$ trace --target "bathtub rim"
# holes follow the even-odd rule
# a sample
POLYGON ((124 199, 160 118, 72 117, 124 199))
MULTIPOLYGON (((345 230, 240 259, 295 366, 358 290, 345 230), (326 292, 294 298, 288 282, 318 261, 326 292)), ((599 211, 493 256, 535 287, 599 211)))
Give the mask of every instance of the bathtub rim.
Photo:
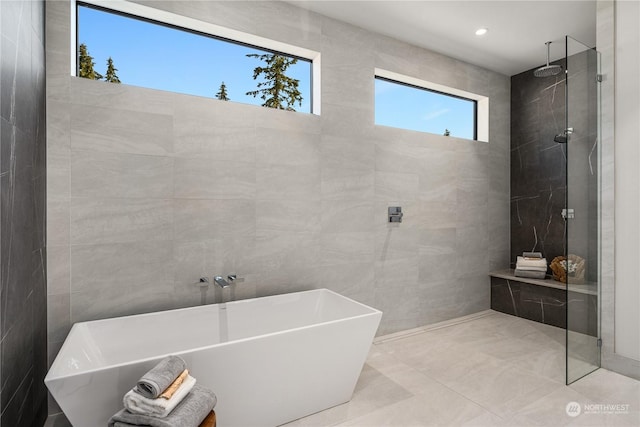
POLYGON ((58 355, 62 354, 67 345, 71 345, 66 338, 57 354, 46 375, 44 381, 47 386, 53 381, 106 370, 160 359, 172 355, 180 356, 189 353, 217 347, 227 346, 236 343, 244 342, 260 338, 281 335, 288 332, 304 330, 337 323, 347 320, 358 319, 373 316, 382 316, 383 312, 353 299, 326 288, 318 288, 309 290, 264 296, 245 299, 223 303, 207 304, 175 309, 162 310, 153 312, 136 314, 79 322, 73 324, 67 336, 70 336, 74 329, 90 322, 104 322, 116 319, 155 315, 159 313, 183 311, 209 306, 224 304, 249 303, 253 300, 260 299, 267 299, 276 298, 283 295, 313 293, 321 293, 328 292, 370 310, 371 312, 313 324, 297 327, 275 332, 271 332, 214 344, 190 348, 185 350, 156 355, 149 357, 134 359, 127 362, 116 363, 105 366, 78 371, 71 374, 61 375, 53 375, 54 369, 58 363, 58 355))

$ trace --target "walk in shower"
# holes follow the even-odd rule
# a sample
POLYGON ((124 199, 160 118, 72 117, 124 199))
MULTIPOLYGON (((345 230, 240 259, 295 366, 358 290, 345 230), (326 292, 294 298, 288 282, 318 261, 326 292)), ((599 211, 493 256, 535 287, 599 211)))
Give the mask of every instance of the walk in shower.
POLYGON ((567 293, 566 316, 566 383, 569 384, 597 369, 600 365, 600 260, 600 105, 600 54, 595 50, 568 36, 565 40, 565 128, 556 140, 563 144, 566 157, 566 201, 563 216, 565 220, 565 253, 567 274, 565 280, 567 293))
MULTIPOLYGON (((568 36, 563 39, 546 43, 547 62, 539 67, 511 77, 511 251, 512 269, 493 272, 492 277, 492 309, 564 329, 564 339, 557 343, 564 348, 563 368, 566 384, 571 383, 600 367, 600 322, 599 318, 600 268, 600 210, 600 139, 599 52, 568 36), (513 268, 517 257, 528 251, 541 253, 550 266, 545 280, 534 280, 515 277, 513 268)), ((554 334, 554 341, 561 338, 554 334)))

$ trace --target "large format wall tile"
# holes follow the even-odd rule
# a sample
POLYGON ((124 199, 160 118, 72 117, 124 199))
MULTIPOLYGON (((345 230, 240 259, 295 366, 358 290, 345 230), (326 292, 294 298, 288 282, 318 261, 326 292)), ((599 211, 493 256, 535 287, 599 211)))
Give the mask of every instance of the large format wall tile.
POLYGON ((271 200, 305 200, 312 201, 319 200, 320 196, 320 169, 319 165, 299 165, 295 166, 277 165, 272 165, 262 166, 258 165, 255 170, 256 176, 256 193, 258 199, 271 200))
POLYGON ((401 201, 417 200, 419 192, 419 175, 414 173, 388 172, 377 172, 375 176, 376 192, 376 199, 380 201, 385 200, 403 200, 401 201))
POLYGON ((290 231, 284 232, 275 230, 261 230, 256 233, 255 246, 246 248, 247 256, 245 268, 245 272, 257 274, 291 270, 300 267, 304 269, 308 266, 317 265, 321 251, 319 233, 290 231))
MULTIPOLYGON (((146 115, 173 115, 176 107, 171 97, 166 92, 143 88, 137 88, 136 92, 131 91, 129 86, 125 84, 108 84, 104 82, 98 82, 86 79, 76 79, 70 87, 70 102, 88 110, 93 110, 87 114, 95 114, 104 109, 113 110, 115 105, 126 108, 126 112, 109 113, 107 122, 129 112, 143 113, 143 115, 133 115, 132 120, 155 116, 146 115)), ((146 125, 153 125, 153 121, 146 125)))
POLYGON ((64 340, 68 333, 71 327, 70 312, 70 293, 64 294, 47 295, 47 311, 48 339, 52 342, 59 342, 64 340))
POLYGON ((138 198, 142 197, 153 198, 170 198, 173 194, 173 160, 168 157, 84 151, 75 150, 71 165, 71 196, 77 197, 138 198))
POLYGON ((320 160, 320 138, 318 135, 297 131, 287 131, 275 129, 263 128, 257 128, 255 134, 259 136, 256 142, 256 162, 258 166, 278 165, 296 167, 305 166, 317 168, 320 160))
POLYGON ((143 286, 133 282, 126 288, 108 286, 85 290, 71 294, 71 318, 73 323, 77 322, 135 314, 158 311, 174 308, 179 308, 180 304, 174 299, 174 284, 154 283, 154 291, 150 292, 143 286))
POLYGON ((237 237, 254 236, 256 231, 256 208, 255 201, 247 200, 210 200, 197 199, 193 200, 174 200, 174 233, 173 240, 178 241, 190 241, 207 240, 216 238, 231 239, 237 237))
POLYGON ((372 200, 375 188, 375 173, 373 169, 365 170, 352 169, 348 167, 342 168, 323 167, 321 171, 321 195, 324 200, 372 200))
POLYGON ((48 245, 47 250, 47 295, 70 293, 70 270, 71 266, 70 253, 70 246, 58 246, 48 245))
POLYGON ((239 163, 245 163, 254 164, 256 160, 256 142, 258 137, 254 128, 244 125, 231 126, 227 124, 213 125, 209 123, 194 124, 187 126, 181 121, 175 121, 175 128, 174 153, 176 157, 192 158, 194 157, 211 159, 220 162, 227 162, 232 165, 239 163))
POLYGON ((133 286, 143 286, 150 283, 159 284, 173 284, 173 264, 166 262, 173 257, 173 244, 169 241, 153 242, 143 242, 85 245, 75 245, 71 247, 71 262, 74 268, 71 274, 71 285, 70 292, 74 293, 104 288, 115 288, 126 289, 133 286))
MULTIPOLYGON (((49 125, 51 170, 48 205, 50 243, 56 243, 48 261, 57 263, 49 282, 50 304, 60 313, 69 297, 69 316, 51 320, 51 346, 56 349, 68 325, 78 321, 215 302, 223 298, 220 289, 198 287, 199 278, 235 274, 245 279, 224 295, 245 298, 324 287, 384 310, 380 335, 489 308, 488 274, 491 265, 506 267, 509 244, 509 165, 509 78, 280 2, 148 2, 144 4, 321 52, 321 115, 277 110, 232 102, 68 77, 68 39, 56 29, 47 53, 52 59, 49 125), (375 125, 373 72, 376 67, 489 96, 491 109, 489 144, 375 125), (388 224, 388 206, 401 206, 405 215, 402 224, 388 224)), ((51 11, 53 23, 69 18, 69 5, 52 2, 51 11)))
POLYGON ((93 244, 148 241, 170 240, 172 236, 171 225, 173 221, 172 201, 164 199, 71 199, 71 211, 70 240, 72 245, 81 244, 93 244))
POLYGON ((324 218, 323 209, 324 202, 317 201, 275 200, 258 200, 256 204, 255 217, 257 230, 292 231, 298 231, 319 232, 321 229, 321 217, 324 218))
POLYGON ((342 201, 326 200, 322 202, 320 214, 322 231, 328 233, 353 232, 372 232, 374 225, 374 221, 375 207, 373 202, 369 201, 348 200, 342 201))
POLYGON ((168 115, 133 111, 113 107, 109 108, 76 104, 71 104, 71 114, 73 118, 71 122, 71 147, 76 150, 87 150, 139 154, 164 155, 172 151, 172 117, 168 115))
POLYGON ((253 164, 242 162, 219 161, 205 158, 174 158, 174 197, 181 199, 194 198, 217 199, 254 199, 256 192, 256 171, 253 164))
POLYGON ((320 150, 323 168, 334 170, 344 169, 361 171, 365 172, 374 170, 375 164, 375 146, 370 140, 328 135, 321 135, 321 141, 320 150))
POLYGON ((333 234, 323 233, 320 239, 320 258, 315 262, 319 265, 328 266, 343 264, 362 263, 369 263, 373 261, 374 251, 374 241, 371 233, 363 232, 342 232, 333 234))

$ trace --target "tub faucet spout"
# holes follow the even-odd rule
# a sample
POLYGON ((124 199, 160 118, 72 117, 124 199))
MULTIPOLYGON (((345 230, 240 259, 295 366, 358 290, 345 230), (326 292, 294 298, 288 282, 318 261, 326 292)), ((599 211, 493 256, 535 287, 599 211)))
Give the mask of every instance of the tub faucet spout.
POLYGON ((231 284, 221 276, 215 276, 214 278, 214 282, 223 289, 232 285, 231 284))

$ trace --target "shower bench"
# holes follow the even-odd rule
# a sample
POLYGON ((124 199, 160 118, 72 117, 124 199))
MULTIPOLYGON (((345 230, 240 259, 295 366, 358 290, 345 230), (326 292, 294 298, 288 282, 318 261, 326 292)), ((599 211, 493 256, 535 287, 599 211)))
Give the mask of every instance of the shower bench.
POLYGON ((552 279, 536 279, 516 277, 512 268, 489 273, 491 280, 491 309, 546 324, 563 328, 567 328, 567 300, 571 314, 569 322, 569 330, 595 336, 597 335, 597 318, 592 314, 597 312, 597 288, 595 284, 570 284, 567 292, 566 284, 552 279))

